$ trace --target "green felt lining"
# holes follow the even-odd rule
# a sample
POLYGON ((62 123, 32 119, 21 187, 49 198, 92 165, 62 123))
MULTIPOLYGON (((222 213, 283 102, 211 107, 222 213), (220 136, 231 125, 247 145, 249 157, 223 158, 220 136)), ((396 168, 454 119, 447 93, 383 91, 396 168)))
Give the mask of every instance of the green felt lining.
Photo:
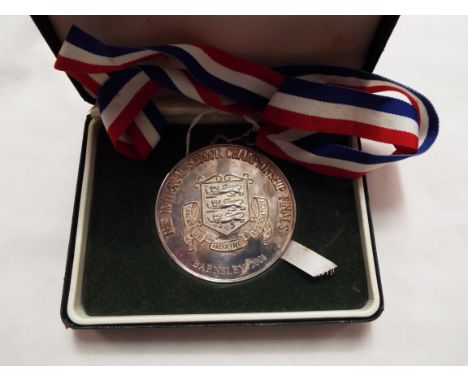
MULTIPOLYGON (((93 190, 83 282, 83 304, 86 314, 99 316, 216 313, 273 312, 359 309, 369 301, 356 206, 352 181, 318 175, 297 165, 270 157, 286 175, 294 191, 297 207, 297 221, 293 239, 313 249, 339 265, 335 275, 314 279, 284 261, 280 261, 267 271, 254 279, 236 284, 215 284, 198 279, 181 270, 163 249, 156 232, 154 209, 157 192, 165 175, 184 155, 186 126, 168 126, 168 131, 148 160, 140 162, 127 159, 116 152, 110 143, 103 128, 99 127, 93 190)), ((193 129, 192 150, 208 145, 215 134, 240 135, 248 126, 200 126, 193 129)))

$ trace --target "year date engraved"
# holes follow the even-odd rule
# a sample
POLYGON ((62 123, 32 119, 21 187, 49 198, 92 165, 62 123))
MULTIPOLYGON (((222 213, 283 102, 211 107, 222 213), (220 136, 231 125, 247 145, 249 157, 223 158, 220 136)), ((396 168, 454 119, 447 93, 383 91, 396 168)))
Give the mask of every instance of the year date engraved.
POLYGON ((244 263, 236 264, 232 264, 228 266, 217 266, 206 262, 202 262, 197 259, 193 262, 192 267, 203 273, 215 275, 227 275, 225 276, 234 275, 243 275, 250 271, 251 271, 264 265, 268 261, 267 257, 263 254, 255 257, 245 259, 244 263))

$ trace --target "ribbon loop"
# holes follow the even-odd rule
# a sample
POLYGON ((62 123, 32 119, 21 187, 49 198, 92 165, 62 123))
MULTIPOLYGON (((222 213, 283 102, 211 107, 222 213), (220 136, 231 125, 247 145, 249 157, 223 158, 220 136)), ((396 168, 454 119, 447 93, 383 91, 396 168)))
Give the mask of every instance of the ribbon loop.
POLYGON ((294 128, 314 132, 332 132, 352 136, 358 136, 376 141, 392 144, 407 148, 415 152, 418 146, 418 112, 412 105, 398 99, 389 97, 341 86, 327 85, 296 78, 287 78, 271 99, 268 105, 260 115, 263 120, 290 128, 294 128))
POLYGON ((106 45, 76 27, 72 27, 58 55, 55 67, 66 72, 80 82, 97 101, 104 125, 115 148, 121 153, 134 159, 145 159, 157 144, 165 127, 165 122, 155 103, 154 95, 163 88, 217 109, 243 116, 259 113, 263 124, 257 135, 257 145, 271 154, 297 163, 323 174, 355 178, 381 166, 425 152, 435 141, 438 131, 438 118, 430 102, 416 91, 383 77, 353 69, 321 66, 292 67, 275 70, 239 59, 213 47, 187 44, 164 45, 142 48, 129 48, 106 45), (351 148, 342 143, 343 139, 350 136, 363 138, 395 146, 396 150, 391 155, 377 154, 351 148), (389 91, 401 93, 407 98, 408 102, 381 94, 389 91))
POLYGON ((108 80, 102 85, 97 94, 97 102, 103 123, 114 146, 124 154, 134 159, 145 159, 160 140, 160 132, 164 121, 152 100, 160 87, 148 77, 145 72, 136 68, 129 68, 112 74, 108 80), (160 122, 157 127, 151 123, 151 112, 158 114, 160 122))

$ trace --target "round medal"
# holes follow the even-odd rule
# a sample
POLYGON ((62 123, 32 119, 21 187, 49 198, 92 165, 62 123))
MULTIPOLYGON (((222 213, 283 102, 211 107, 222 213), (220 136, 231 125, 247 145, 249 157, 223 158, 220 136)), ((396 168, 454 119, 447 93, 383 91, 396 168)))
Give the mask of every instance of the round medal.
POLYGON ((294 228, 296 214, 294 197, 287 179, 275 164, 258 152, 242 146, 224 144, 207 147, 190 154, 177 164, 168 174, 162 184, 157 197, 155 210, 157 231, 162 244, 176 263, 185 270, 195 276, 209 281, 226 283, 242 281, 253 277, 268 269, 280 258, 289 245, 294 228))

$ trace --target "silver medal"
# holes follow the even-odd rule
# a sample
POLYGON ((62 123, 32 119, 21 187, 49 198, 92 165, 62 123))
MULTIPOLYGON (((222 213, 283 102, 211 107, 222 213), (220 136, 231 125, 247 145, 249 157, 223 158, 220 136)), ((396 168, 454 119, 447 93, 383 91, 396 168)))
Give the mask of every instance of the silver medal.
POLYGON ((284 175, 273 162, 258 152, 243 146, 222 144, 207 147, 190 154, 177 164, 168 174, 162 184, 157 197, 155 212, 158 235, 164 247, 175 262, 186 271, 199 278, 210 281, 224 283, 236 282, 252 278, 268 269, 280 258, 290 243, 295 224, 296 212, 294 197, 290 186, 284 175))

